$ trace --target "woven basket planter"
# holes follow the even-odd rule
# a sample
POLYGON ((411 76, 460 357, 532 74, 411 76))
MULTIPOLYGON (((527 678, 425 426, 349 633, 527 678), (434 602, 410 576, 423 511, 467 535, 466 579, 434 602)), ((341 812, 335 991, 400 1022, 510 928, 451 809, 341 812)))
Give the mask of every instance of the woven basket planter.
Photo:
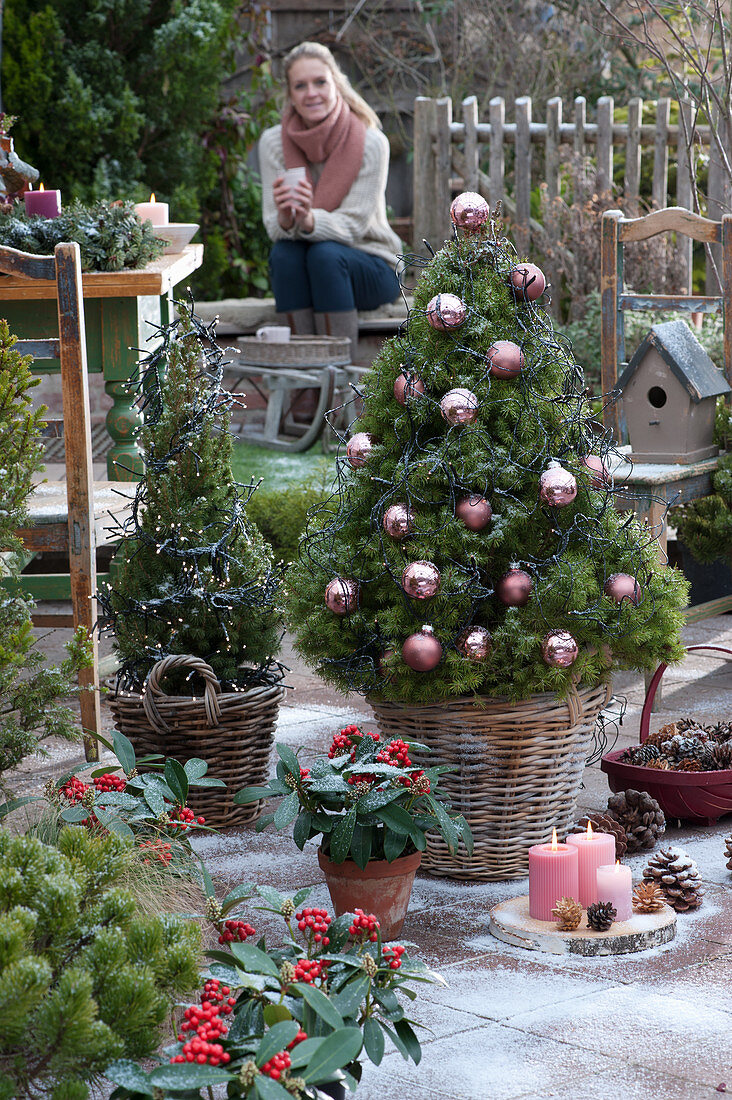
POLYGON ((258 687, 245 692, 223 692, 211 667, 198 658, 187 656, 170 656, 153 665, 143 694, 121 693, 109 699, 117 729, 130 739, 138 756, 158 752, 184 763, 195 756, 209 764, 208 776, 223 780, 227 789, 190 787, 188 802, 195 813, 205 816, 207 825, 219 827, 245 824, 256 820, 261 812, 261 801, 244 807, 233 804, 233 796, 244 786, 266 784, 269 772, 269 761, 280 702, 285 690, 279 686, 258 687), (192 669, 206 681, 203 697, 165 695, 161 683, 163 678, 175 668, 192 669))
POLYGON ((462 813, 470 825, 476 844, 471 858, 462 850, 453 858, 442 839, 429 835, 421 867, 434 875, 466 880, 487 881, 522 877, 528 873, 528 848, 551 839, 553 826, 562 837, 574 822, 576 799, 598 715, 610 697, 609 685, 574 689, 565 700, 550 694, 539 694, 514 705, 501 697, 459 698, 424 706, 410 706, 370 700, 381 734, 390 739, 399 737, 423 742, 432 751, 421 756, 420 765, 455 764, 458 769, 440 777, 440 789, 454 811, 462 813))

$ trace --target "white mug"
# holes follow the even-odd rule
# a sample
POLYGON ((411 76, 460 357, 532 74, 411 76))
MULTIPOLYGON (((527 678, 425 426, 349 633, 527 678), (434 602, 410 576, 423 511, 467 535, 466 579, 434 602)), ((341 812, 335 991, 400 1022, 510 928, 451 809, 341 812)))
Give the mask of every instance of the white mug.
POLYGON ((267 325, 259 328, 256 332, 256 338, 261 341, 279 343, 289 342, 291 335, 291 328, 287 326, 273 325, 267 325))

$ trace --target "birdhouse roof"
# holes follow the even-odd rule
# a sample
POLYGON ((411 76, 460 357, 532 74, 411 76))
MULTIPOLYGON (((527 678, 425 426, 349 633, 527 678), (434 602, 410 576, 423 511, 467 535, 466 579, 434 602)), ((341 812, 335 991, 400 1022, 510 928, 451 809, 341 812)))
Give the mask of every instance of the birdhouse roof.
POLYGON ((648 351, 652 348, 656 350, 695 403, 707 398, 730 392, 730 387, 723 374, 714 364, 685 321, 678 320, 653 325, 632 357, 618 382, 618 388, 622 391, 636 372, 648 351))

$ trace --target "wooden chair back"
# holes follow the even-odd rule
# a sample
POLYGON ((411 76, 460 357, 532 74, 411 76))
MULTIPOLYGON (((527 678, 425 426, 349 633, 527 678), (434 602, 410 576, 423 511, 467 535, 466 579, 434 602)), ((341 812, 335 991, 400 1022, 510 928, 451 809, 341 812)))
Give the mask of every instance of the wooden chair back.
MULTIPOLYGON (((620 210, 607 211, 602 215, 601 234, 601 284, 602 318, 601 337, 602 391, 606 398, 615 390, 618 377, 627 364, 625 348, 624 314, 626 310, 671 310, 704 313, 722 311, 724 328, 724 374, 732 386, 732 215, 724 215, 720 222, 710 220, 679 207, 670 207, 636 218, 626 218, 620 210), (673 232, 694 240, 721 246, 722 262, 720 274, 722 293, 718 296, 668 295, 654 294, 640 295, 626 292, 624 281, 624 247, 627 243, 646 240, 663 232, 673 232)), ((622 429, 617 402, 608 402, 604 412, 605 426, 613 431, 615 442, 621 442, 622 429)))

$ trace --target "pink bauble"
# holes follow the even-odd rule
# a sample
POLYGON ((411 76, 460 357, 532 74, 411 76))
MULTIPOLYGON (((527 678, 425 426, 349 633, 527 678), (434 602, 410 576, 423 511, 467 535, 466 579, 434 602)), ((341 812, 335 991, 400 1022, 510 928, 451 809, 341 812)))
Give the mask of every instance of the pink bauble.
POLYGON ((439 591, 441 578, 439 570, 432 562, 422 560, 411 563, 404 568, 402 575, 402 585, 407 595, 417 599, 427 599, 432 597, 439 591))
POLYGON ((486 355, 486 359, 490 367, 491 374, 497 378, 512 379, 518 376, 525 365, 524 355, 520 347, 512 341, 498 340, 493 343, 486 355))
POLYGON ((424 394, 426 387, 420 378, 415 375, 408 375, 401 373, 394 382, 394 394, 395 398, 400 405, 406 406, 407 401, 411 400, 424 394))
POLYGON ((438 664, 442 656, 442 646, 435 636, 431 626, 425 625, 417 632, 409 636, 402 645, 402 657, 405 663, 415 671, 426 672, 433 670, 438 664))
POLYGON ((460 194, 453 201, 450 208, 450 214, 452 222, 467 233, 477 232, 488 220, 490 215, 490 208, 488 203, 480 194, 468 191, 460 194))
POLYGON ((490 656, 491 650, 491 635, 484 627, 474 625, 464 630, 458 638, 456 643, 458 651, 469 660, 476 662, 482 662, 490 656))
POLYGON ((461 426, 475 422, 478 412, 479 404, 477 396, 470 390, 465 388, 457 388, 449 391, 441 398, 440 407, 443 418, 452 425, 461 426))
POLYGON ((359 591, 357 581, 345 578, 335 578, 327 584, 325 591, 325 603, 329 610, 337 615, 346 615, 353 611, 358 605, 359 591))
POLYGON ((492 510, 488 501, 480 495, 470 495, 459 500, 455 509, 455 514, 470 531, 481 531, 490 523, 492 516, 492 510))
POLYGON ((414 514, 405 503, 397 503, 392 505, 385 511, 382 522, 385 532, 392 538, 399 541, 403 539, 414 530, 414 514))
POLYGON ((541 500, 551 507, 563 507, 571 503, 577 495, 577 481, 571 473, 557 463, 550 463, 549 467, 541 474, 539 481, 539 495, 541 500))
POLYGON ((610 481, 610 477, 608 469, 600 457, 594 454, 588 454, 580 460, 581 464, 587 468, 590 472, 590 484, 593 488, 602 489, 606 487, 610 481))
POLYGON ((642 592, 635 578, 628 574, 618 573, 610 576, 605 583, 603 590, 606 596, 618 604, 622 603, 623 599, 627 599, 636 606, 640 603, 642 592))
POLYGON ((346 455, 349 462, 352 467, 357 468, 363 467, 366 463, 370 455, 373 448, 373 441, 371 436, 365 432, 360 432, 353 435, 349 441, 346 448, 346 455))
POLYGON ((428 320, 432 327, 439 331, 448 331, 460 327, 465 321, 467 314, 467 308, 465 302, 456 295, 449 293, 442 293, 434 296, 428 304, 427 309, 428 320))
POLYGON ((579 652, 577 643, 571 634, 565 630, 556 630, 548 633, 544 638, 541 645, 543 658, 546 664, 552 667, 563 668, 571 666, 577 658, 579 652))
POLYGON ((533 580, 525 571, 518 568, 512 568, 501 577, 496 586, 496 593, 501 602, 508 606, 520 607, 527 604, 533 587, 533 580))
POLYGON ((509 278, 514 294, 519 300, 534 301, 539 298, 546 288, 546 279, 540 268, 532 263, 523 262, 516 265, 511 272, 509 278))

